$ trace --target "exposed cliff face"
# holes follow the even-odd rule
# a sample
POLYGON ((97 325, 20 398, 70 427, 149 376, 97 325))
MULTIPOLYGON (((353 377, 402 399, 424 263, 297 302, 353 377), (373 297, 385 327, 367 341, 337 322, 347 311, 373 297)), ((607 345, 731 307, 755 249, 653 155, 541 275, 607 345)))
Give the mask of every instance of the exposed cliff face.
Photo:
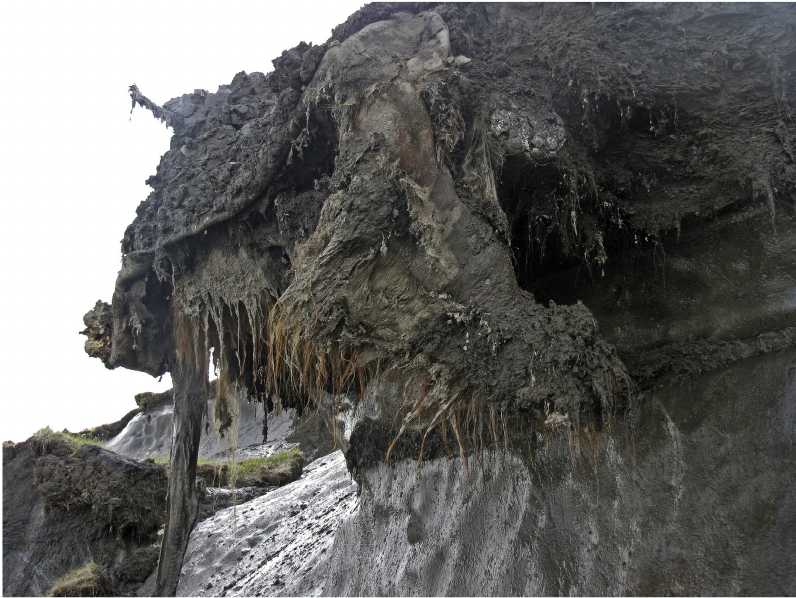
POLYGON ((794 473, 792 450, 796 442, 796 352, 791 349, 644 393, 618 434, 603 435, 598 448, 577 458, 565 434, 554 432, 543 450, 528 454, 489 450, 469 463, 474 480, 454 461, 436 458, 419 469, 409 460, 390 467, 382 462, 366 469, 362 476, 359 511, 340 527, 332 550, 324 595, 701 595, 713 593, 727 595, 792 594, 796 589, 796 576, 791 565, 796 546, 792 531, 796 516, 796 492, 787 481, 794 473))
MULTIPOLYGON (((525 408, 538 403, 565 412, 580 408, 611 411, 632 393, 621 363, 597 339, 590 314, 575 305, 541 309, 523 290, 537 291, 543 275, 570 265, 588 267, 593 279, 630 251, 642 256, 664 251, 665 234, 759 197, 776 215, 776 202, 786 201, 794 187, 787 71, 792 14, 788 9, 664 7, 441 7, 438 11, 392 18, 383 6, 366 9, 351 23, 378 22, 314 48, 301 46, 284 55, 270 76, 240 74, 215 94, 195 92, 163 106, 175 131, 173 146, 150 181, 155 190, 124 237, 125 262, 114 303, 114 341, 105 362, 160 373, 174 364, 175 311, 188 319, 187 339, 216 352, 232 379, 262 393, 268 383, 257 378, 260 368, 276 390, 286 377, 312 378, 289 360, 306 358, 316 371, 341 365, 323 363, 332 343, 359 369, 377 363, 422 375, 442 395, 484 396, 484 402, 525 408), (587 365, 574 377, 562 366, 579 357, 587 365), (531 353, 538 354, 533 387, 526 384, 531 353)), ((304 395, 313 384, 290 381, 304 395)), ((328 373, 316 384, 334 386, 328 373)))
MULTIPOLYGON (((99 304, 86 315, 87 351, 112 367, 123 366, 159 375, 168 370, 175 379, 175 417, 169 523, 163 548, 171 555, 158 591, 172 592, 196 509, 192 486, 210 355, 219 372, 215 415, 222 427, 231 425, 237 395, 302 408, 329 395, 346 420, 347 463, 362 483, 379 486, 390 473, 382 464, 430 461, 458 453, 467 478, 479 454, 508 446, 515 460, 546 446, 550 430, 565 429, 577 455, 590 454, 626 431, 629 410, 647 414, 639 388, 794 345, 793 199, 796 194, 792 107, 796 12, 789 5, 369 5, 350 18, 322 47, 297 46, 275 61, 270 75, 241 73, 216 93, 198 91, 158 106, 132 88, 133 103, 148 109, 175 129, 171 145, 122 243, 124 256, 111 307, 99 304)), ((360 588, 355 580, 342 580, 335 588, 360 588)), ((483 593, 507 591, 485 582, 483 593)))

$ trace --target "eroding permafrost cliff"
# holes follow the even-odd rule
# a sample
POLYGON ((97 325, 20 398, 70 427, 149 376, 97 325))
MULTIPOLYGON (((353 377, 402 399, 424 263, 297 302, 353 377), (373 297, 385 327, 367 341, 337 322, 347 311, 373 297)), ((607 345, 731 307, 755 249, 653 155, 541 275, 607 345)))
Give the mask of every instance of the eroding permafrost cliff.
POLYGON ((337 532, 325 591, 332 593, 794 593, 793 472, 793 378, 793 347, 796 336, 793 114, 796 12, 791 5, 381 5, 365 6, 319 46, 300 45, 276 59, 270 75, 241 73, 214 94, 200 90, 158 106, 133 86, 132 99, 174 128, 174 138, 122 243, 124 258, 111 305, 99 303, 86 317, 87 350, 110 366, 173 374, 175 405, 168 510, 156 592, 174 594, 198 507, 193 481, 211 357, 219 372, 214 416, 222 428, 236 425, 232 399, 242 393, 268 406, 316 406, 325 395, 341 423, 340 442, 362 494, 359 509, 337 532))

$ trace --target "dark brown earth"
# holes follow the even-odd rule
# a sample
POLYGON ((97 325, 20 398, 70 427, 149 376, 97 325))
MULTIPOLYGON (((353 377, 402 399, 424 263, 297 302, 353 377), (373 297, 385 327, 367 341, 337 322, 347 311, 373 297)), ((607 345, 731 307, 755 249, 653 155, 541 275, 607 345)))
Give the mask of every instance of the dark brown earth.
POLYGON ((131 535, 138 539, 147 538, 163 524, 163 502, 166 486, 166 471, 162 466, 128 459, 94 445, 87 444, 80 447, 73 455, 45 454, 36 461, 34 469, 34 484, 43 497, 45 515, 54 510, 67 510, 82 506, 90 507, 93 513, 104 519, 112 531, 120 535, 131 535))

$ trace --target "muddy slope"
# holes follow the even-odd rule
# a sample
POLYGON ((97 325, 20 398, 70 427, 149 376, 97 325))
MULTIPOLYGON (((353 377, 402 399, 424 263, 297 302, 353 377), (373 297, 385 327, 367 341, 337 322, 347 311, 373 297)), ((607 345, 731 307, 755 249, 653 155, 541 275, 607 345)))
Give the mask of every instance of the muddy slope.
POLYGON ((323 588, 327 576, 329 552, 338 526, 348 518, 357 505, 357 488, 346 469, 344 456, 338 451, 315 461, 305 471, 301 479, 263 497, 257 498, 234 511, 230 508, 198 524, 189 545, 177 594, 181 596, 273 596, 318 595, 323 588))
MULTIPOLYGON (((173 414, 173 405, 169 401, 149 407, 146 412, 135 415, 126 426, 108 441, 107 448, 119 454, 138 459, 161 457, 168 457, 171 449, 171 434, 173 414)), ((238 402, 238 408, 242 418, 235 440, 236 450, 263 444, 263 432, 265 425, 262 407, 241 398, 238 402)), ((204 459, 224 456, 228 456, 232 440, 229 433, 222 438, 217 434, 212 422, 213 400, 207 404, 200 444, 199 457, 204 459)), ((285 417, 280 419, 276 413, 270 414, 271 439, 281 439, 288 431, 279 430, 280 423, 292 421, 292 413, 287 413, 285 417)))
MULTIPOLYGON (((551 431, 563 430, 576 446, 608 447, 626 432, 635 412, 653 420, 645 388, 789 349, 796 341, 793 251, 796 131, 790 101, 796 91, 796 10, 791 5, 383 4, 364 6, 320 46, 298 45, 275 60, 273 73, 241 73, 215 93, 199 90, 158 106, 133 86, 131 100, 174 128, 172 142, 122 243, 123 262, 111 305, 99 303, 85 316, 86 351, 111 367, 126 367, 158 375, 169 370, 176 381, 169 510, 157 591, 173 594, 197 510, 193 485, 210 363, 219 370, 214 415, 222 428, 235 426, 237 397, 306 410, 331 395, 334 413, 343 415, 347 466, 363 486, 386 484, 385 460, 400 469, 425 460, 430 472, 449 454, 459 457, 458 484, 476 456, 506 445, 522 466, 522 453, 546 450, 551 431)), ((356 577, 336 581, 338 588, 365 588, 356 577)), ((491 594, 509 590, 485 580, 478 591, 491 594)), ((587 559, 561 547, 560 561, 587 559)), ((594 577, 591 592, 611 591, 594 577)), ((544 592, 569 591, 544 584, 544 592)))

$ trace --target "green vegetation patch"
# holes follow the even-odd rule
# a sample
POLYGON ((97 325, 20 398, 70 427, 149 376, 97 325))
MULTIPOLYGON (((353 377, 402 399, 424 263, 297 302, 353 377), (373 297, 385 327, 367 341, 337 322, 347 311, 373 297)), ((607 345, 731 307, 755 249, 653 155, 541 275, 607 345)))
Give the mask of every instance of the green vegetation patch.
POLYGON ((282 486, 299 478, 302 474, 305 461, 304 456, 297 447, 284 452, 265 458, 246 459, 232 465, 232 469, 236 486, 282 486))
POLYGON ((296 447, 269 457, 253 458, 230 462, 223 462, 216 460, 200 459, 197 466, 197 478, 202 479, 210 487, 232 486, 237 487, 255 486, 259 487, 270 486, 281 486, 298 479, 301 475, 305 461, 303 453, 296 447))
POLYGON ((298 447, 293 448, 268 457, 246 459, 239 461, 234 464, 234 470, 239 477, 250 475, 264 469, 270 470, 280 468, 293 463, 300 459, 303 465, 304 457, 298 447))
POLYGON ((104 447, 105 442, 85 436, 70 433, 67 429, 61 432, 55 432, 48 426, 36 432, 28 441, 32 446, 38 455, 48 454, 48 447, 55 442, 64 442, 71 448, 73 452, 85 444, 89 444, 104 447))
POLYGON ((80 568, 72 570, 54 582, 45 595, 54 597, 79 596, 110 596, 112 591, 112 586, 109 578, 101 567, 92 561, 80 568))

